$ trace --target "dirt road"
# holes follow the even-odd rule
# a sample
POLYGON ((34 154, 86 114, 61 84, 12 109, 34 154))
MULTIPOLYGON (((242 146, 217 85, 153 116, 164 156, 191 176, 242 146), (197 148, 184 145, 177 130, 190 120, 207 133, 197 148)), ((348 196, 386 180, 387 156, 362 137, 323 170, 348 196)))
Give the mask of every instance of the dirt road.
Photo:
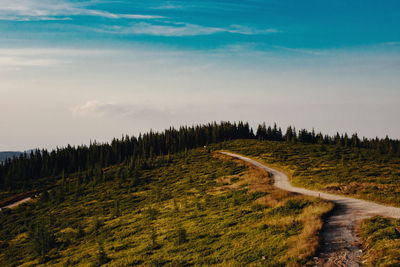
POLYGON ((244 156, 228 152, 219 152, 221 153, 247 162, 259 168, 272 173, 274 180, 274 186, 283 190, 321 198, 335 202, 337 206, 337 208, 324 224, 322 235, 321 251, 316 261, 319 266, 360 266, 360 261, 362 252, 359 246, 359 239, 355 231, 355 228, 360 220, 376 215, 380 215, 395 218, 400 218, 400 208, 386 206, 363 200, 335 195, 322 192, 309 190, 292 186, 290 183, 287 175, 272 168, 267 167, 259 162, 244 156))
POLYGON ((0 208, 0 211, 4 208, 12 209, 17 207, 22 204, 33 200, 32 199, 31 197, 28 197, 23 199, 12 203, 4 206, 0 208))

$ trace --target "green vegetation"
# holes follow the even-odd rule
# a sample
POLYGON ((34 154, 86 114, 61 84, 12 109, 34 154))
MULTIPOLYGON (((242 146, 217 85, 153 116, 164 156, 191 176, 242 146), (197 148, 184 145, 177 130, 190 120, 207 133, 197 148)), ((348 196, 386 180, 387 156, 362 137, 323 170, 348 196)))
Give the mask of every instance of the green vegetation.
MULTIPOLYGON (((19 156, 0 163, 0 191, 4 191, 16 193, 34 189, 43 189, 45 185, 51 186, 64 175, 78 172, 85 171, 87 176, 101 175, 101 168, 123 163, 135 166, 147 164, 148 160, 155 156, 166 155, 218 142, 240 138, 254 138, 254 134, 247 123, 240 122, 238 123, 222 122, 188 127, 182 127, 177 130, 173 128, 157 133, 151 131, 138 137, 125 136, 120 139, 113 139, 110 144, 106 143, 102 144, 95 142, 87 146, 83 145, 76 147, 68 146, 64 148, 59 148, 50 152, 44 149, 33 151, 29 154, 25 153, 19 156)), ((0 200, 8 195, 0 194, 0 200)))
POLYGON ((210 151, 221 146, 197 149, 165 156, 154 157, 139 168, 130 168, 129 163, 102 169, 97 175, 75 174, 59 181, 59 186, 44 194, 33 203, 25 204, 14 210, 5 210, 0 213, 0 266, 24 266, 41 265, 124 266, 137 264, 148 265, 243 265, 247 264, 271 266, 312 264, 312 257, 318 248, 319 232, 322 226, 321 217, 332 209, 332 204, 321 200, 281 191, 273 187, 271 179, 267 173, 224 157, 213 155, 210 151))
POLYGON ((380 217, 373 217, 373 218, 362 221, 360 228, 360 233, 362 240, 364 253, 363 258, 363 264, 366 266, 400 266, 400 220, 391 219, 380 217))
POLYGON ((84 171, 88 172, 87 176, 100 175, 102 168, 118 164, 142 165, 155 156, 167 155, 186 150, 228 140, 243 139, 253 139, 274 141, 290 143, 321 144, 323 150, 325 146, 335 145, 351 150, 364 149, 372 153, 400 158, 400 140, 392 140, 387 137, 383 139, 360 139, 355 133, 350 137, 346 134, 331 136, 324 135, 320 133, 310 132, 304 129, 297 132, 289 126, 285 134, 275 125, 267 128, 265 124, 259 125, 255 135, 248 124, 242 122, 236 123, 224 122, 214 123, 189 127, 182 127, 178 130, 171 128, 162 132, 150 132, 138 137, 125 136, 120 139, 113 139, 111 143, 100 144, 96 142, 92 143, 88 146, 84 146, 59 148, 50 152, 46 150, 35 150, 29 154, 25 153, 19 156, 0 163, 0 200, 7 197, 10 192, 14 194, 34 189, 39 189, 43 190, 45 186, 51 186, 64 175, 84 171))
MULTIPOLYGON (((288 173, 294 185, 338 194, 347 195, 400 206, 400 141, 388 139, 361 139, 355 134, 350 137, 346 134, 331 137, 289 127, 284 135, 278 126, 259 125, 255 135, 247 123, 222 122, 145 134, 138 137, 126 137, 115 139, 109 144, 94 143, 89 146, 67 147, 52 151, 40 150, 0 163, 0 206, 42 192, 39 198, 14 210, 3 210, 0 214, 0 266, 60 265, 107 266, 146 265, 258 265, 272 266, 289 265, 309 265, 318 248, 322 216, 332 209, 332 204, 321 200, 281 191, 273 187, 268 173, 212 152, 218 150, 228 150, 249 156, 288 173)), ((367 264, 398 264, 397 243, 397 221, 379 218, 364 221, 361 227, 367 264)))
POLYGON ((377 150, 355 147, 349 147, 338 145, 332 145, 268 141, 246 140, 236 140, 224 143, 223 148, 227 150, 232 151, 246 155, 265 163, 266 164, 283 170, 290 175, 291 183, 296 186, 338 194, 352 196, 378 202, 400 206, 400 158, 396 156, 381 153, 377 150))

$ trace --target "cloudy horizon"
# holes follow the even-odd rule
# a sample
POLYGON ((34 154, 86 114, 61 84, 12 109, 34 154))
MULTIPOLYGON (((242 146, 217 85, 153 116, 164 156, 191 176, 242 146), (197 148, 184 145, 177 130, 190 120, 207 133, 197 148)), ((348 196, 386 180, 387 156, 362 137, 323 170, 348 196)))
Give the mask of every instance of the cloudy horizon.
POLYGON ((370 1, 348 3, 342 0, 331 3, 315 1, 299 4, 289 1, 252 1, 248 3, 237 1, 154 1, 3 0, 0 10, 0 124, 0 151, 39 148, 54 148, 58 146, 87 144, 92 140, 106 142, 123 134, 136 135, 140 132, 224 120, 247 121, 253 126, 264 121, 268 124, 277 123, 284 128, 291 125, 332 134, 339 132, 357 133, 361 136, 400 138, 400 126, 398 122, 400 93, 400 4, 395 1, 370 1))

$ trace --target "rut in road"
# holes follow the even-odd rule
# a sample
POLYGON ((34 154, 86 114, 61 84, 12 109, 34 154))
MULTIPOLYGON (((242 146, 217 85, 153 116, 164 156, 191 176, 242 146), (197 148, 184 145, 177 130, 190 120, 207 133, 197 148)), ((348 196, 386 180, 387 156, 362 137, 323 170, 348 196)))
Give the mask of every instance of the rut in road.
POLYGON ((358 223, 363 219, 377 215, 395 218, 400 218, 400 208, 392 207, 354 198, 340 196, 317 191, 309 190, 292 186, 287 175, 275 169, 268 167, 257 161, 247 157, 233 153, 227 152, 219 152, 219 153, 245 161, 261 169, 268 171, 273 175, 274 181, 274 186, 283 190, 321 198, 332 201, 337 205, 331 216, 325 221, 322 232, 322 237, 321 250, 316 260, 317 266, 360 266, 360 262, 362 254, 359 244, 359 239, 356 233, 355 229, 358 223))

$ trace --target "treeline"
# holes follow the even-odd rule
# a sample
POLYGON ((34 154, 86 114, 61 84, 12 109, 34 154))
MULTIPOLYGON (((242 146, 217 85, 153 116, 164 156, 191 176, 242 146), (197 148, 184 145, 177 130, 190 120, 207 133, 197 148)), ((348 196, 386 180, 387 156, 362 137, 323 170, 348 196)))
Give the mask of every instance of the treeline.
POLYGON ((335 136, 324 135, 320 132, 315 134, 314 128, 311 132, 305 129, 303 129, 297 132, 295 128, 290 126, 287 129, 284 135, 280 127, 279 129, 275 123, 273 127, 266 127, 265 123, 258 126, 256 133, 256 137, 260 140, 281 141, 285 141, 295 143, 299 142, 302 143, 306 143, 326 145, 337 145, 345 147, 351 147, 372 149, 376 150, 381 154, 387 154, 393 156, 400 156, 400 141, 387 138, 382 139, 376 138, 370 139, 363 137, 361 140, 356 133, 350 136, 346 133, 342 134, 337 133, 335 136))
POLYGON ((135 137, 126 136, 119 139, 113 139, 111 143, 99 144, 95 142, 87 146, 85 145, 76 147, 72 146, 68 146, 64 148, 58 148, 50 152, 46 150, 37 150, 6 161, 0 164, 0 190, 30 189, 38 178, 47 177, 53 177, 55 178, 63 173, 67 174, 89 170, 97 170, 104 167, 125 162, 130 162, 137 166, 137 162, 142 162, 155 156, 166 155, 209 144, 219 142, 235 139, 241 139, 254 138, 254 134, 248 123, 241 122, 237 123, 224 122, 218 123, 213 123, 188 127, 182 127, 178 129, 171 128, 160 133, 151 132, 135 137))
POLYGON ((79 173, 88 170, 95 171, 115 164, 128 163, 132 166, 141 166, 154 156, 166 155, 205 145, 236 139, 253 139, 279 141, 309 143, 325 145, 338 145, 348 147, 354 147, 374 149, 380 153, 396 156, 400 156, 400 141, 387 138, 381 139, 377 138, 373 139, 359 138, 356 133, 351 136, 346 134, 330 136, 303 129, 297 132, 294 127, 288 127, 285 133, 276 125, 267 127, 263 124, 259 125, 255 135, 249 124, 242 122, 236 123, 224 122, 188 127, 182 127, 178 129, 171 128, 162 132, 151 132, 135 137, 126 136, 119 139, 115 139, 110 143, 92 143, 88 146, 69 146, 51 151, 45 150, 37 150, 6 161, 0 164, 0 190, 29 190, 44 177, 58 179, 63 174, 79 173))

